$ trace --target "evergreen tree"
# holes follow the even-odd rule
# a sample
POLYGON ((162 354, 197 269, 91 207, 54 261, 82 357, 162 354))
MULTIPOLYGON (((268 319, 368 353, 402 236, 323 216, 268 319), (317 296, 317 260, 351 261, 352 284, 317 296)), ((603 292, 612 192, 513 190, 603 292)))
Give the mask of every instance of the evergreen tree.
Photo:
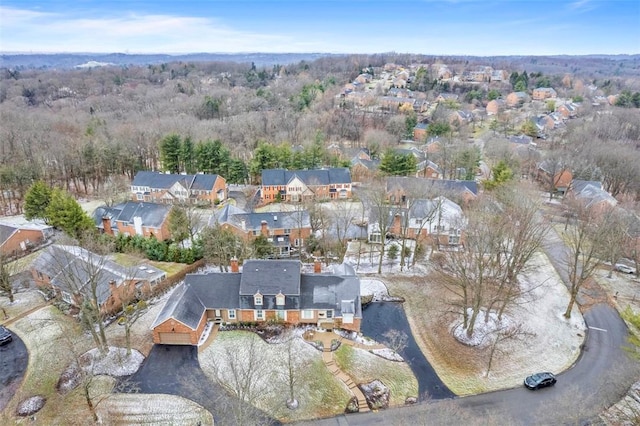
POLYGON ((197 172, 196 166, 195 155, 195 150, 193 142, 190 136, 184 138, 180 147, 180 157, 181 169, 188 174, 192 174, 197 172))
POLYGON ((51 200, 46 209, 46 214, 47 222, 57 229, 60 229, 73 238, 80 239, 85 232, 92 229, 96 226, 93 221, 84 211, 75 199, 69 194, 63 190, 59 189, 54 189, 52 193, 51 200))
POLYGON ((52 190, 44 181, 37 181, 30 187, 25 195, 24 213, 26 220, 39 219, 46 219, 46 210, 51 200, 52 190))
POLYGON ((175 134, 170 134, 161 140, 160 145, 160 154, 163 170, 173 173, 180 173, 181 143, 181 139, 179 135, 175 134))

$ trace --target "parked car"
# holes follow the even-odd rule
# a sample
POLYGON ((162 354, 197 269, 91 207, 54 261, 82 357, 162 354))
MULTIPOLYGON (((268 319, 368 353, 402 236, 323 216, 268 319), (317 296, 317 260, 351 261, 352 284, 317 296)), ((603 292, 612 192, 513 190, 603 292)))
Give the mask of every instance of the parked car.
POLYGON ((556 377, 552 373, 548 372, 540 372, 526 377, 524 381, 524 385, 529 389, 534 390, 539 389, 545 387, 552 386, 556 384, 556 377))
POLYGON ((629 274, 633 274, 636 272, 635 268, 630 267, 624 264, 619 263, 614 265, 615 269, 615 270, 621 272, 629 274))
POLYGON ((4 326, 0 326, 0 345, 3 345, 8 343, 12 341, 12 333, 6 328, 4 326))

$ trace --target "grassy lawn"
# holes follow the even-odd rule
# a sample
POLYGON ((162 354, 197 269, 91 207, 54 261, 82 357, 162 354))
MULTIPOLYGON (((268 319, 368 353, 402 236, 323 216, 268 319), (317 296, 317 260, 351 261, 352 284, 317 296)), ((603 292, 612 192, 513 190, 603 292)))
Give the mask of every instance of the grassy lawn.
POLYGON ((377 379, 384 383, 390 390, 390 406, 396 406, 404 405, 407 397, 418 397, 418 383, 409 366, 403 362, 390 361, 373 354, 363 349, 356 348, 346 345, 341 345, 335 354, 335 360, 339 367, 350 374, 356 383, 367 383, 377 379))
POLYGON ((167 262, 151 261, 144 258, 127 253, 116 253, 110 256, 112 256, 113 261, 124 267, 128 268, 140 265, 142 263, 147 263, 167 273, 168 276, 175 275, 188 265, 181 263, 167 262))
POLYGON ((15 274, 26 271, 30 268, 32 262, 38 257, 39 257, 42 252, 41 251, 37 251, 25 256, 20 258, 14 261, 9 263, 7 269, 12 275, 15 274))
POLYGON ((148 264, 157 268, 167 273, 168 276, 171 276, 179 272, 188 265, 181 263, 168 262, 148 261, 148 264))

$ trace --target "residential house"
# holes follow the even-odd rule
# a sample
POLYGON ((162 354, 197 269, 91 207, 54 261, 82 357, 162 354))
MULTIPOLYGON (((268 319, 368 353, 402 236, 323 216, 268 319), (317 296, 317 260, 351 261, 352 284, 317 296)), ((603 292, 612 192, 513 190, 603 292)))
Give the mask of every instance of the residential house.
POLYGON ((131 186, 132 197, 133 201, 141 201, 173 204, 177 202, 186 203, 199 203, 212 204, 226 200, 227 196, 226 180, 221 176, 213 174, 197 174, 193 175, 181 174, 171 174, 148 171, 140 171, 135 176, 131 186))
POLYGON ((101 312, 112 313, 120 309, 123 304, 140 297, 148 295, 157 284, 166 279, 166 273, 150 265, 142 264, 130 267, 125 267, 105 257, 91 252, 81 247, 64 245, 51 245, 32 263, 31 272, 35 283, 42 288, 51 288, 65 301, 71 305, 80 306, 86 299, 91 299, 94 291, 101 312))
POLYGON ((432 179, 443 179, 443 173, 439 166, 433 162, 429 160, 425 160, 417 163, 417 170, 416 177, 420 177, 432 179))
POLYGON ((305 210, 269 212, 247 212, 228 203, 218 212, 213 215, 210 221, 209 226, 217 224, 241 237, 247 242, 261 235, 267 238, 269 242, 273 244, 276 256, 291 256, 293 249, 301 249, 312 231, 309 212, 305 210))
POLYGON ((543 161, 538 164, 536 178, 543 185, 545 190, 550 190, 563 196, 567 191, 573 179, 572 173, 570 169, 558 161, 551 159, 543 161))
POLYGON ((128 201, 111 207, 105 206, 98 207, 92 215, 98 229, 102 232, 109 235, 116 235, 123 234, 127 236, 140 235, 140 236, 149 237, 153 236, 159 240, 162 241, 171 237, 169 229, 169 216, 172 206, 163 204, 144 202, 128 201))
POLYGON ((50 234, 51 227, 44 225, 38 225, 37 223, 17 225, 5 224, 0 224, 0 255, 9 258, 18 257, 29 252, 41 244, 45 241, 46 236, 50 234))
MULTIPOLYGON (((422 199, 414 200, 408 207, 401 207, 393 210, 394 217, 389 228, 389 235, 395 238, 402 238, 403 234, 407 239, 420 240, 439 247, 452 247, 464 244, 463 230, 465 226, 465 220, 461 207, 445 197, 440 196, 433 199, 422 199)), ((372 226, 368 237, 370 242, 378 242, 382 241, 379 231, 380 227, 372 226), (375 234, 374 230, 378 228, 378 235, 375 234)))
POLYGON ((262 203, 271 203, 279 200, 289 202, 299 202, 308 200, 337 199, 348 199, 352 198, 351 175, 348 168, 324 168, 326 169, 303 170, 266 169, 262 171, 262 183, 260 189, 260 199, 262 203))
POLYGON ((416 98, 405 98, 390 96, 384 96, 380 98, 380 104, 382 108, 388 110, 393 111, 397 111, 401 108, 414 109, 414 105, 416 102, 416 98))
POLYGON ((464 203, 468 203, 477 198, 478 194, 478 187, 477 182, 473 181, 437 179, 429 179, 413 177, 403 177, 393 176, 386 179, 386 192, 389 202, 396 205, 405 205, 408 198, 412 197, 419 198, 423 198, 427 196, 432 196, 445 195, 449 198, 453 198, 464 203))
POLYGON ((508 107, 513 108, 519 107, 526 103, 530 101, 530 98, 528 94, 524 92, 512 92, 507 95, 506 99, 506 103, 508 107))
POLYGON ((362 159, 363 158, 354 157, 351 161, 351 175, 354 183, 368 180, 376 175, 380 164, 380 160, 362 159))
POLYGON ((423 141, 426 139, 427 135, 428 124, 423 122, 419 123, 417 123, 413 130, 413 140, 416 141, 423 141))
POLYGON ((578 112, 578 105, 571 102, 567 103, 565 103, 560 105, 556 107, 556 112, 558 112, 565 120, 567 119, 574 118, 577 116, 578 112))
POLYGON ((458 100, 458 96, 457 94, 447 93, 441 93, 436 97, 435 101, 438 102, 452 101, 456 101, 458 100))
POLYGON ((544 87, 540 87, 542 88, 537 88, 533 89, 533 91, 532 96, 533 100, 541 100, 552 99, 557 97, 557 95, 556 91, 552 88, 544 87))
POLYGON ((528 146, 532 144, 533 144, 533 138, 529 136, 522 134, 521 135, 517 135, 511 136, 508 137, 508 140, 513 148, 520 146, 528 146))
POLYGON ((450 124, 463 124, 472 122, 474 117, 472 112, 468 111, 461 110, 457 110, 450 114, 449 119, 450 124))
POLYGON ((605 191, 601 182, 597 181, 589 181, 573 179, 568 190, 567 189, 566 197, 577 201, 587 209, 597 212, 604 212, 609 210, 617 205, 617 200, 606 191, 605 191))
POLYGON ((485 108, 486 112, 488 116, 495 115, 499 114, 500 112, 504 111, 507 105, 505 100, 501 99, 495 99, 488 102, 485 108))
POLYGON ((290 260, 246 260, 240 272, 237 260, 232 260, 231 273, 216 273, 190 274, 185 277, 184 283, 175 289, 152 325, 154 343, 163 344, 198 345, 208 322, 224 323, 253 322, 262 323, 273 321, 294 325, 308 324, 329 330, 340 328, 358 332, 361 326, 362 314, 360 291, 360 281, 352 267, 345 264, 333 268, 333 273, 322 273, 317 260, 313 273, 302 273, 301 262, 290 260))
POLYGON ((491 72, 491 76, 490 81, 494 82, 498 82, 508 80, 509 76, 509 73, 505 70, 494 70, 491 72))

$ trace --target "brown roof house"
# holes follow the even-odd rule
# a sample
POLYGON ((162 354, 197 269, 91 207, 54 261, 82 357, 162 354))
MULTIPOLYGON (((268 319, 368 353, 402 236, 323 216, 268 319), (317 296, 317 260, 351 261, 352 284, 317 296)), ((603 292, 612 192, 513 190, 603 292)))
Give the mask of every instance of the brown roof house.
POLYGON ((152 266, 144 264, 129 267, 125 267, 103 256, 99 255, 77 246, 59 245, 51 245, 32 264, 31 273, 36 284, 40 287, 52 288, 63 300, 72 305, 78 306, 86 300, 90 300, 94 291, 97 297, 97 301, 101 312, 112 313, 120 309, 122 304, 142 295, 148 295, 155 286, 166 279, 166 273, 152 266))
POLYGON ((506 104, 505 100, 501 99, 496 99, 489 101, 485 107, 487 115, 491 116, 492 115, 496 115, 505 110, 506 106, 506 104))
POLYGON ((170 238, 169 223, 169 216, 172 206, 168 205, 144 202, 139 202, 130 201, 110 207, 106 206, 99 207, 94 211, 93 218, 96 225, 101 232, 111 235, 116 235, 123 234, 128 236, 139 235, 146 237, 154 236, 160 241, 170 238))
POLYGON ((606 191, 605 191, 601 182, 597 181, 589 181, 573 179, 567 192, 566 196, 580 202, 586 209, 593 210, 597 212, 603 212, 608 211, 617 205, 617 200, 606 191))
POLYGON ((181 174, 171 174, 148 171, 139 171, 134 178, 131 186, 132 200, 139 201, 165 203, 171 204, 176 202, 212 204, 224 201, 227 197, 226 181, 223 177, 213 174, 197 174, 193 175, 181 174))
POLYGON ((215 273, 187 274, 183 283, 175 289, 152 325, 154 342, 161 344, 198 345, 205 335, 205 330, 209 322, 225 323, 248 322, 264 323, 271 321, 294 325, 308 324, 325 329, 339 328, 359 332, 362 319, 362 312, 360 294, 360 281, 352 267, 345 264, 334 266, 332 273, 321 273, 318 261, 313 273, 302 273, 302 263, 292 260, 246 260, 240 272, 237 261, 232 260, 231 273, 215 273))

